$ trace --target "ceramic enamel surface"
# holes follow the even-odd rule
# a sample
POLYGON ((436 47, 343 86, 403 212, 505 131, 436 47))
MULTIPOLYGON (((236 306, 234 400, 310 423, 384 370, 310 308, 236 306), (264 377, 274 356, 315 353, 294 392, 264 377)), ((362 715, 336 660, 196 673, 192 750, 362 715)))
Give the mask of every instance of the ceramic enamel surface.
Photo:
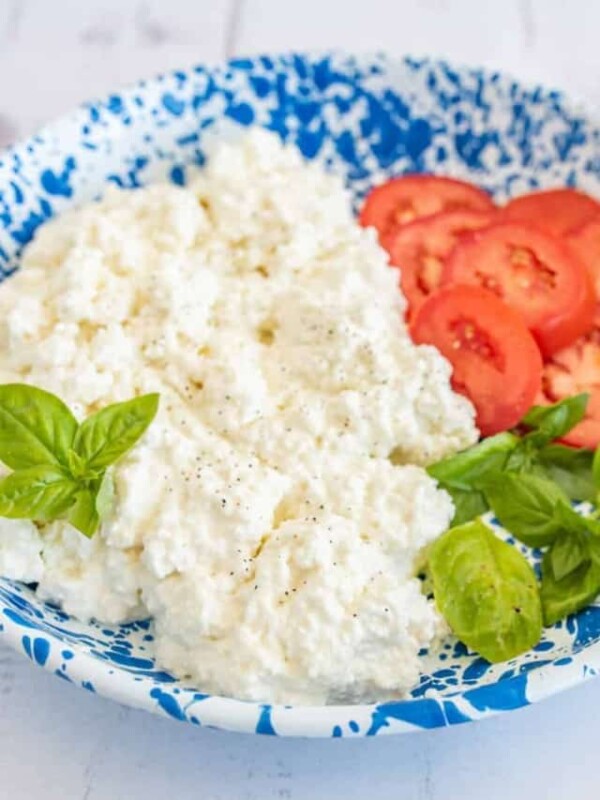
MULTIPOLYGON (((5 153, 0 163, 0 266, 5 276, 16 266, 19 251, 42 222, 73 204, 98 196, 107 184, 135 187, 163 177, 183 184, 190 172, 202 165, 214 137, 235 137, 243 126, 263 125, 298 146, 306 157, 318 159, 345 177, 358 200, 371 185, 394 173, 435 171, 470 179, 488 188, 499 200, 537 185, 579 185, 600 195, 599 131, 556 93, 525 89, 503 76, 452 67, 440 62, 363 57, 291 56, 237 60, 218 70, 199 68, 157 79, 82 109, 43 130, 41 134, 5 153)), ((339 737, 396 733, 456 724, 521 707, 592 676, 600 666, 600 608, 593 607, 551 629, 533 652, 513 662, 492 667, 453 642, 424 657, 424 674, 409 700, 372 705, 312 708, 262 705, 209 696, 161 671, 153 661, 151 625, 142 622, 116 628, 82 624, 38 601, 27 587, 0 580, 0 629, 4 640, 59 677, 122 702, 196 724, 264 734, 339 737)))

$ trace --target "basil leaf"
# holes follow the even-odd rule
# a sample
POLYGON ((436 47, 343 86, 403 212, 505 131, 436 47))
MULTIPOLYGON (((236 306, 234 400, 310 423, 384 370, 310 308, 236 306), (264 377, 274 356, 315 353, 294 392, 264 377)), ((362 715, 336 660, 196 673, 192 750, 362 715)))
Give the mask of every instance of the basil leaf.
POLYGON ((596 490, 600 492, 600 447, 598 447, 594 453, 592 465, 592 470, 594 482, 596 490))
MULTIPOLYGON (((585 549, 585 559, 592 559, 600 565, 600 521, 592 516, 583 516, 570 506, 561 503, 556 509, 557 519, 562 528, 562 532, 555 541, 555 545, 563 535, 572 537, 578 540, 581 547, 585 549)), ((557 579, 561 578, 560 568, 554 574, 557 579)), ((578 546, 571 543, 572 548, 578 546)), ((553 544, 551 551, 555 548, 553 544)))
POLYGON ((72 448, 67 453, 67 462, 70 473, 75 478, 82 478, 86 473, 86 464, 83 458, 76 453, 72 448))
POLYGON ((449 530, 432 544, 429 554, 429 567, 433 581, 435 602, 456 636, 469 647, 491 662, 504 661, 525 652, 538 642, 541 635, 542 617, 538 588, 534 572, 520 552, 498 538, 479 520, 449 530))
POLYGON ((63 470, 51 465, 38 465, 13 472, 0 481, 0 516, 5 517, 37 520, 42 521, 54 519, 63 514, 74 501, 78 486, 63 470))
POLYGON ((558 504, 568 504, 567 498, 559 487, 552 482, 534 475, 506 473, 496 476, 486 484, 485 493, 490 506, 502 525, 516 537, 531 547, 539 547, 549 544, 561 530, 561 522, 555 511, 558 504))
POLYGON ((112 470, 108 469, 104 474, 96 494, 95 501, 95 508, 100 519, 106 518, 110 513, 114 504, 115 490, 114 479, 112 470))
POLYGON ((558 525, 568 531, 577 531, 587 535, 591 530, 590 526, 594 521, 589 518, 582 515, 568 503, 558 503, 555 509, 555 518, 558 525))
POLYGON ((134 446, 154 419, 158 409, 159 394, 149 394, 124 402, 108 406, 86 419, 79 428, 75 440, 74 449, 84 460, 88 469, 102 469, 114 463, 134 446))
POLYGON ((554 404, 546 406, 533 406, 523 419, 523 424, 535 431, 534 435, 530 437, 539 445, 546 443, 563 436, 582 420, 585 414, 590 394, 583 393, 565 399, 554 404))
POLYGON ((0 384, 0 460, 12 469, 21 469, 43 464, 68 465, 67 454, 74 440, 78 426, 76 419, 68 408, 59 398, 41 389, 24 384, 0 384))
POLYGON ((445 491, 449 493, 452 498, 454 504, 455 510, 454 516, 451 523, 452 527, 463 524, 472 520, 487 512, 489 508, 488 504, 483 493, 476 490, 470 491, 454 488, 451 486, 444 486, 445 491))
POLYGON ((548 478, 556 482, 570 499, 575 500, 594 502, 598 491, 593 472, 594 452, 589 450, 573 448, 558 444, 551 444, 540 449, 537 455, 538 463, 543 469, 548 478))
POLYGON ((520 440, 514 449, 509 455, 504 468, 505 471, 518 472, 528 472, 533 468, 537 453, 537 449, 533 442, 524 438, 520 440))
POLYGON ((587 546, 589 555, 591 559, 596 565, 600 567, 600 532, 598 529, 598 523, 595 521, 589 521, 593 523, 589 527, 591 535, 587 538, 587 546))
POLYGON ((470 492, 490 472, 502 469, 510 452, 514 449, 518 441, 517 437, 507 432, 493 436, 456 455, 446 458, 427 468, 428 474, 437 480, 443 487, 450 486, 470 492))
POLYGON ((95 496, 92 490, 85 488, 79 490, 76 496, 74 504, 70 510, 67 518, 70 524, 87 537, 91 538, 99 527, 100 521, 96 508, 96 501, 95 496))
POLYGON ((585 562, 590 560, 590 555, 586 537, 579 531, 563 531, 557 537, 551 546, 549 552, 549 559, 555 581, 560 581, 579 567, 585 562))
POLYGON ((542 562, 542 580, 540 592, 545 625, 551 625, 562 619, 568 615, 576 612, 588 605, 594 600, 600 591, 600 566, 594 561, 585 561, 581 565, 561 579, 556 578, 553 569, 551 552, 547 551, 542 562))

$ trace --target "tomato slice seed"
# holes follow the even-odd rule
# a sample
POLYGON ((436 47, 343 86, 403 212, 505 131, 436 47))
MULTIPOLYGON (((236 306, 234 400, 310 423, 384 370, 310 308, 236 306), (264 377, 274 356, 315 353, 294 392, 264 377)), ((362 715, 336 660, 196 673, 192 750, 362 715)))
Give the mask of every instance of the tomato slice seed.
POLYGON ((494 364, 495 368, 501 371, 504 367, 504 359, 492 340, 473 318, 459 317, 449 325, 449 329, 454 337, 451 345, 454 350, 466 350, 494 364))

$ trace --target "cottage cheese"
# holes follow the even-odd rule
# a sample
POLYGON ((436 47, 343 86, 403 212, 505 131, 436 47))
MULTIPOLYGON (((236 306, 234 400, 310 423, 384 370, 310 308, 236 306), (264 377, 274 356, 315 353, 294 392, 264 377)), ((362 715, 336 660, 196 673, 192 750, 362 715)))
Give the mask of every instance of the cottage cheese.
POLYGON ((471 405, 449 389, 450 366, 433 348, 413 346, 403 323, 397 271, 390 268, 372 233, 356 225, 341 184, 263 132, 253 132, 239 143, 220 146, 199 179, 187 189, 161 185, 135 191, 112 191, 100 202, 78 209, 43 227, 25 253, 21 271, 0 289, 0 381, 27 381, 59 394, 81 417, 103 405, 149 391, 161 392, 159 415, 140 444, 118 465, 115 510, 91 542, 61 521, 39 528, 29 522, 0 520, 0 574, 37 583, 39 596, 59 602, 70 615, 113 622, 153 615, 158 663, 209 691, 260 701, 318 703, 401 695, 417 680, 420 649, 432 642, 442 624, 432 604, 422 594, 413 570, 419 551, 449 525, 452 504, 421 466, 472 443, 476 437, 471 405))

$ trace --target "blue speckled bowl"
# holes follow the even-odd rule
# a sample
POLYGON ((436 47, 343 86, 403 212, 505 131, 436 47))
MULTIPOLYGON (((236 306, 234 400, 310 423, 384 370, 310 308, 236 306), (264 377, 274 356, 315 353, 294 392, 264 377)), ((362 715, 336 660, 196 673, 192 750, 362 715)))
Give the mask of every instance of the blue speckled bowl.
MULTIPOLYGON (((536 185, 576 184, 600 195, 600 131, 556 92, 525 88, 505 77, 427 60, 292 55, 238 60, 216 70, 199 67, 143 83, 126 92, 82 108, 9 151, 0 159, 0 268, 3 276, 13 268, 20 249, 43 221, 76 203, 96 197, 109 182, 132 188, 160 178, 183 184, 190 165, 202 165, 207 140, 251 124, 264 125, 298 146, 307 158, 319 159, 344 176, 357 196, 386 176, 405 171, 437 171, 471 179, 490 189, 499 200, 536 185)), ((0 579, 0 630, 3 640, 61 678, 124 703, 202 725, 263 734, 338 737, 395 733, 451 725, 521 707, 593 676, 600 667, 600 608, 591 608, 549 630, 534 651, 514 661, 492 667, 454 642, 424 657, 424 673, 410 700, 380 704, 310 708, 261 705, 206 695, 160 671, 153 662, 151 627, 145 622, 114 628, 82 624, 37 600, 29 588, 0 579)))

